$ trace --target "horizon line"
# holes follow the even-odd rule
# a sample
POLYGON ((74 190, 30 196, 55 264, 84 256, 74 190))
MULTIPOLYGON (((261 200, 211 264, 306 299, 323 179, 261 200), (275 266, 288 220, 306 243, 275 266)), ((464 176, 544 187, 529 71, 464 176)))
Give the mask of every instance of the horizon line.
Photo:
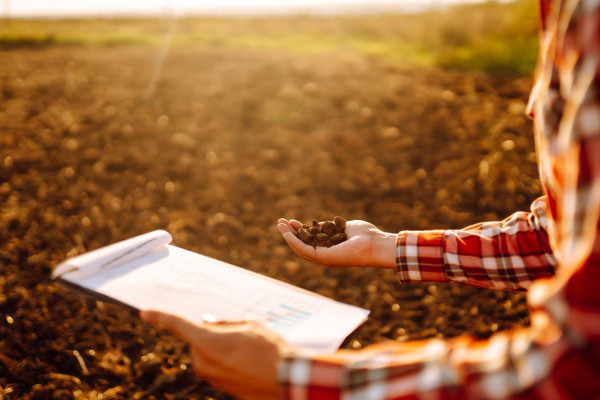
MULTIPOLYGON (((380 2, 373 4, 332 4, 284 6, 277 5, 253 7, 238 7, 230 6, 209 8, 185 7, 178 9, 171 7, 164 7, 160 9, 136 10, 132 9, 128 10, 89 11, 81 10, 74 10, 69 12, 39 11, 15 12, 11 10, 5 10, 0 15, 0 19, 63 19, 86 18, 146 18, 167 17, 171 18, 204 17, 230 17, 307 16, 327 16, 364 15, 388 13, 418 13, 443 10, 452 7, 461 5, 482 3, 487 0, 431 0, 429 1, 413 1, 393 4, 380 2)), ((498 0, 498 2, 509 2, 515 0, 498 0)))

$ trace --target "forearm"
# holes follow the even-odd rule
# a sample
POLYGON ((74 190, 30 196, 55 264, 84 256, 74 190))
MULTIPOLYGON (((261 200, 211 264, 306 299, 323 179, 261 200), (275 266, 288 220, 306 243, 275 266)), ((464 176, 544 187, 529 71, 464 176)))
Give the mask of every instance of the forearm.
POLYGON ((557 263, 553 255, 546 231, 545 200, 541 198, 532 203, 532 213, 519 212, 502 221, 481 223, 460 230, 404 231, 398 234, 396 253, 396 261, 399 279, 403 283, 426 281, 452 281, 477 286, 513 290, 527 289, 535 279, 553 275, 557 263))

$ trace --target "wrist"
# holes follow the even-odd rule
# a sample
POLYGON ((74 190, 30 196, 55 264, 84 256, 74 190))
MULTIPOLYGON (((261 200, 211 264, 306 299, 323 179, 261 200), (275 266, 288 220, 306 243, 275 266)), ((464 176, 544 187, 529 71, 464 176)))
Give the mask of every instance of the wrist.
POLYGON ((373 266, 380 268, 396 268, 396 246, 397 234, 380 231, 373 242, 373 266))

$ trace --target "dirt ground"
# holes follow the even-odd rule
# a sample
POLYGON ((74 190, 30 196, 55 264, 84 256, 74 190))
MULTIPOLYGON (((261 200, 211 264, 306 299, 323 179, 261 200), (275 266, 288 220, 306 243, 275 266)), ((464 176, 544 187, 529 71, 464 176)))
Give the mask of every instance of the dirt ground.
POLYGON ((174 237, 174 244, 283 280, 334 299, 372 309, 371 318, 346 341, 345 347, 357 348, 380 341, 456 336, 466 332, 484 338, 497 331, 529 324, 524 294, 484 290, 450 284, 397 285, 395 272, 358 268, 329 269, 300 260, 286 246, 275 229, 278 217, 329 220, 335 215, 371 221, 383 230, 458 228, 484 220, 504 218, 517 209, 525 211, 539 192, 530 121, 523 115, 531 80, 390 66, 346 55, 288 55, 280 53, 210 49, 161 53, 159 49, 144 46, 64 47, 0 50, 0 399, 227 399, 193 374, 185 345, 164 332, 145 324, 133 313, 116 306, 88 301, 64 291, 49 279, 52 268, 67 257, 155 229, 167 229, 174 237))

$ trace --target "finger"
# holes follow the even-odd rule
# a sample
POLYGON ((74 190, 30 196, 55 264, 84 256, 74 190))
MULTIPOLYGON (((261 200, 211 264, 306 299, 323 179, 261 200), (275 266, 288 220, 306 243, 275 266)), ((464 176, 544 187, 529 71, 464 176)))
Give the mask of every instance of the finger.
POLYGON ((282 233, 283 240, 284 239, 292 249, 296 250, 296 248, 299 248, 305 246, 309 246, 305 244, 292 233, 290 231, 282 233))
POLYGON ((185 319, 178 317, 174 315, 152 310, 144 310, 140 312, 140 317, 144 320, 150 323, 164 328, 168 330, 176 336, 189 343, 200 340, 207 334, 206 329, 185 319))
POLYGON ((293 219, 289 220, 289 221, 281 217, 278 221, 278 225, 282 224, 286 225, 293 234, 297 234, 298 229, 302 228, 303 224, 302 223, 298 221, 293 219))
POLYGON ((317 261, 316 257, 316 253, 315 249, 311 246, 304 243, 294 235, 290 232, 286 232, 282 234, 283 238, 286 242, 292 249, 295 253, 302 257, 312 261, 317 261))
POLYGON ((290 226, 296 231, 301 228, 303 227, 303 225, 300 221, 293 219, 292 218, 289 222, 290 226))
POLYGON ((277 227, 280 233, 283 234, 287 232, 292 233, 291 228, 288 224, 284 223, 278 223, 277 227))
POLYGON ((294 228, 291 225, 289 221, 283 218, 282 218, 278 220, 278 228, 279 226, 279 225, 283 225, 287 227, 289 231, 293 233, 294 234, 296 234, 296 232, 294 228))
POLYGON ((215 331, 222 330, 222 331, 227 330, 235 331, 239 330, 248 326, 252 326, 255 321, 247 320, 217 320, 219 321, 205 323, 206 327, 215 331))

